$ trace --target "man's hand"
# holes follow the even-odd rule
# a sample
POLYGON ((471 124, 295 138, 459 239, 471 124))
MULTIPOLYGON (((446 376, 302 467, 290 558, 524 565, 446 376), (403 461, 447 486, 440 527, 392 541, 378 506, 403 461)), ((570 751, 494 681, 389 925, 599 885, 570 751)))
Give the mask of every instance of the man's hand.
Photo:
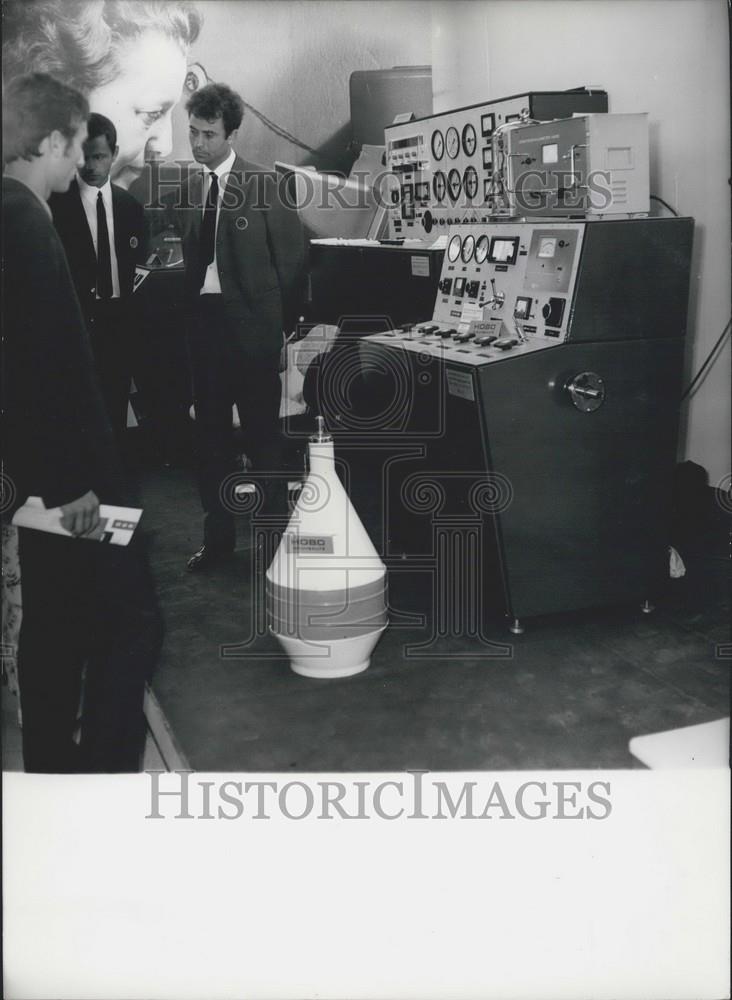
POLYGON ((94 531, 99 524, 99 501, 95 493, 90 490, 79 498, 61 507, 62 516, 61 521, 62 526, 74 536, 82 536, 94 531))

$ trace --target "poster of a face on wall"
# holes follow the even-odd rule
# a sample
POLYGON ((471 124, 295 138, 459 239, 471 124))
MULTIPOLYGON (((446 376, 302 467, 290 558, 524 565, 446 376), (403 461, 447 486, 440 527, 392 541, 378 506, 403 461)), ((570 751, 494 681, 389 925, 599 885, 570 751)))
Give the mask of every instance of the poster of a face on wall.
POLYGON ((173 146, 172 111, 183 95, 196 89, 206 77, 196 66, 189 67, 189 53, 200 32, 203 18, 196 4, 174 0, 28 0, 11 0, 3 4, 3 81, 31 72, 47 72, 80 91, 88 99, 91 111, 110 117, 117 130, 119 151, 112 168, 112 181, 128 188, 142 172, 146 161, 168 157, 173 146))

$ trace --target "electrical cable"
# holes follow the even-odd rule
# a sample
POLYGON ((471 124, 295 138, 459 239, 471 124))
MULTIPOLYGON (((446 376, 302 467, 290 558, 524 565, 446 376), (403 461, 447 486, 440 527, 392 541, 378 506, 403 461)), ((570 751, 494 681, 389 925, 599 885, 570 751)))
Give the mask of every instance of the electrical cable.
MULTIPOLYGON (((324 155, 305 143, 271 120, 256 108, 242 99, 243 106, 249 111, 277 136, 322 159, 324 155)), ((192 93, 200 86, 214 82, 200 62, 188 68, 193 74, 194 81, 188 89, 192 93), (201 72, 193 73, 194 69, 201 72)))
POLYGON ((655 200, 661 204, 676 217, 679 217, 679 213, 669 204, 663 199, 658 196, 651 194, 650 196, 650 200, 655 200))
POLYGON ((725 338, 732 324, 732 318, 727 323, 719 338, 707 356, 703 364, 687 388, 682 395, 680 401, 682 401, 687 397, 709 366, 713 359, 715 354, 725 338))
POLYGON ((244 106, 269 129, 275 134, 291 143, 316 156, 322 157, 322 154, 312 147, 303 142, 283 128, 275 123, 253 106, 245 101, 243 101, 244 106))

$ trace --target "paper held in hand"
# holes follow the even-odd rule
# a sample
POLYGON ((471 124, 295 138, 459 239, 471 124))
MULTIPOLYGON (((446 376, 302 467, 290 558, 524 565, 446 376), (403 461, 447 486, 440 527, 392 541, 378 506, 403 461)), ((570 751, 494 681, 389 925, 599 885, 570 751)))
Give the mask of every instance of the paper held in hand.
MULTIPOLYGON (((100 523, 92 534, 83 536, 85 540, 91 540, 126 546, 130 541, 142 515, 142 509, 99 504, 100 523)), ((46 509, 39 497, 29 497, 23 506, 18 509, 12 519, 13 525, 73 537, 61 524, 61 511, 59 507, 46 509)))

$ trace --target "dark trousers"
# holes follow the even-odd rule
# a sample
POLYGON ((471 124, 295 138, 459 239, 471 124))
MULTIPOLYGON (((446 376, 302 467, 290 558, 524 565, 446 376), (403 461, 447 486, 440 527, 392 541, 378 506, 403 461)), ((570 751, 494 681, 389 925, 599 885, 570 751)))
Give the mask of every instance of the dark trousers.
POLYGON ((135 335, 128 302, 122 299, 96 300, 90 325, 90 333, 98 380, 112 428, 117 442, 121 443, 127 424, 128 400, 134 353, 133 339, 135 335))
POLYGON ((143 699, 145 682, 149 679, 161 648, 162 626, 146 561, 135 540, 127 548, 81 539, 71 539, 28 529, 19 529, 23 606, 18 661, 25 771, 46 773, 139 772, 144 741, 143 699), (73 741, 84 674, 80 744, 73 741))
POLYGON ((204 295, 196 305, 190 328, 189 343, 195 413, 194 442, 197 462, 199 490, 204 511, 204 541, 210 547, 224 551, 234 549, 235 528, 230 476, 235 469, 235 455, 231 405, 237 405, 247 455, 253 460, 254 473, 250 478, 260 485, 264 511, 277 515, 286 513, 287 490, 284 463, 284 442, 279 420, 281 389, 279 374, 279 354, 264 357, 252 355, 243 343, 241 323, 227 313, 221 296, 204 295))

